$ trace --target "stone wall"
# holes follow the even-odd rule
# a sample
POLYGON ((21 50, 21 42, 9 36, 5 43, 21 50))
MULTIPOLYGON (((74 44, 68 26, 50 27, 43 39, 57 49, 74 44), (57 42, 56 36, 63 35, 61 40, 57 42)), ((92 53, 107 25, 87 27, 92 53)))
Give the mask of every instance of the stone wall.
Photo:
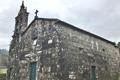
POLYGON ((91 36, 91 35, 80 32, 71 28, 67 25, 56 23, 56 21, 52 20, 46 20, 40 19, 42 20, 37 20, 32 23, 29 27, 25 34, 21 36, 18 40, 15 40, 12 44, 14 43, 15 45, 10 51, 10 55, 13 54, 10 58, 11 66, 11 70, 9 69, 14 75, 11 75, 11 79, 8 80, 29 80, 30 76, 30 63, 35 62, 37 62, 36 79, 39 80, 90 80, 91 76, 91 68, 92 66, 96 66, 96 72, 97 80, 117 80, 119 73, 120 62, 119 56, 120 58, 119 50, 116 46, 110 43, 108 43, 97 38, 91 36))
POLYGON ((68 69, 69 79, 71 74, 75 75, 74 76, 73 78, 71 76, 71 79, 75 78, 74 80, 90 80, 91 74, 91 68, 92 66, 96 66, 96 72, 97 80, 118 80, 118 77, 115 76, 118 76, 120 69, 119 70, 120 64, 120 58, 119 49, 114 45, 108 42, 104 41, 101 40, 95 37, 93 37, 88 34, 86 34, 82 32, 80 32, 66 25, 62 24, 56 24, 57 28, 58 33, 59 32, 61 40, 61 42, 63 49, 64 52, 63 53, 65 61, 65 67, 68 67, 65 69, 68 69))

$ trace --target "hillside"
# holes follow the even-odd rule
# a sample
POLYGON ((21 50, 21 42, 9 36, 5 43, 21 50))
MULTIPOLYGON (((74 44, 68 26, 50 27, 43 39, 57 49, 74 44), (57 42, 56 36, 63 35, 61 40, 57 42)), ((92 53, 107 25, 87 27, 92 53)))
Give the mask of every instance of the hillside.
POLYGON ((0 49, 0 67, 4 67, 2 66, 6 67, 8 62, 8 51, 5 49, 0 49))

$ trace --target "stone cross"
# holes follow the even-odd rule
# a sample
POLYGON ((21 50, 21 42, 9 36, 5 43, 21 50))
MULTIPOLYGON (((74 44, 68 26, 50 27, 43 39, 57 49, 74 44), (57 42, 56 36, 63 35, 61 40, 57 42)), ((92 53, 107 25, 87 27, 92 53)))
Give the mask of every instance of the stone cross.
POLYGON ((38 12, 38 11, 37 9, 35 13, 35 18, 39 17, 37 16, 38 12))

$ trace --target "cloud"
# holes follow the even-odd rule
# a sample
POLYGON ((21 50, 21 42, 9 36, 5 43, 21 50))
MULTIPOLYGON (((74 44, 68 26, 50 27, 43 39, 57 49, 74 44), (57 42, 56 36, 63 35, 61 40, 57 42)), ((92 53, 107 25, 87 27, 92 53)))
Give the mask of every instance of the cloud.
MULTIPOLYGON (((27 7, 29 13, 29 23, 30 23, 32 19, 33 21, 35 9, 36 10, 37 9, 39 10, 39 14, 38 12, 39 17, 49 17, 58 18, 62 20, 70 23, 88 31, 101 36, 107 39, 112 41, 116 41, 116 42, 120 40, 120 35, 119 37, 120 31, 119 33, 120 27, 120 9, 120 1, 118 0, 77 0, 79 1, 71 0, 25 0, 25 4, 27 7)), ((22 0, 6 0, 8 1, 3 0, 0 4, 0 42, 0 48, 9 48, 9 45, 12 38, 11 37, 13 33, 14 29, 14 19, 17 15, 18 11, 19 11, 22 0)))
POLYGON ((120 39, 120 35, 119 37, 120 31, 119 33, 120 26, 119 28, 120 24, 120 10, 119 12, 120 6, 120 1, 116 0, 113 1, 113 0, 86 0, 82 2, 82 1, 83 0, 79 1, 73 4, 71 8, 70 6, 69 12, 70 14, 65 16, 67 16, 67 21, 73 24, 78 26, 83 29, 84 29, 93 33, 101 36, 112 41, 114 41, 118 42, 120 39), (79 5, 82 4, 84 5, 79 5))
POLYGON ((92 18, 92 19, 89 25, 91 25, 92 30, 90 31, 93 32, 106 38, 113 41, 119 41, 120 39, 120 35, 119 37, 120 31, 119 33, 120 26, 119 28, 120 24, 119 22, 120 20, 120 10, 119 12, 120 6, 120 1, 116 0, 112 1, 114 0, 106 0, 103 4, 100 9, 99 9, 95 12, 91 13, 94 15, 90 17, 92 18), (95 15, 97 16, 94 16, 95 15))
POLYGON ((10 45, 11 38, 13 31, 14 26, 14 22, 15 10, 13 9, 15 9, 12 4, 14 4, 10 2, 13 0, 9 0, 6 2, 7 1, 2 1, 0 4, 0 48, 3 48, 8 49, 9 47, 9 43, 10 45))

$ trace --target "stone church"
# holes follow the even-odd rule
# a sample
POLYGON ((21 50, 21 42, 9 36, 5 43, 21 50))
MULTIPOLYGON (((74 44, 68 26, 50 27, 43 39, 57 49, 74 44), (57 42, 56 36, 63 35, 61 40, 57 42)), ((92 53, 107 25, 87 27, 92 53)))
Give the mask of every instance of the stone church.
POLYGON ((27 9, 24 5, 24 1, 20 7, 20 11, 15 19, 15 28, 11 43, 10 45, 9 54, 8 76, 8 80, 120 80, 120 43, 116 44, 115 43, 96 35, 81 29, 58 19, 52 18, 40 18, 36 15, 38 11, 36 9, 36 14, 34 19, 28 26, 28 18, 29 12, 28 14, 27 9))

